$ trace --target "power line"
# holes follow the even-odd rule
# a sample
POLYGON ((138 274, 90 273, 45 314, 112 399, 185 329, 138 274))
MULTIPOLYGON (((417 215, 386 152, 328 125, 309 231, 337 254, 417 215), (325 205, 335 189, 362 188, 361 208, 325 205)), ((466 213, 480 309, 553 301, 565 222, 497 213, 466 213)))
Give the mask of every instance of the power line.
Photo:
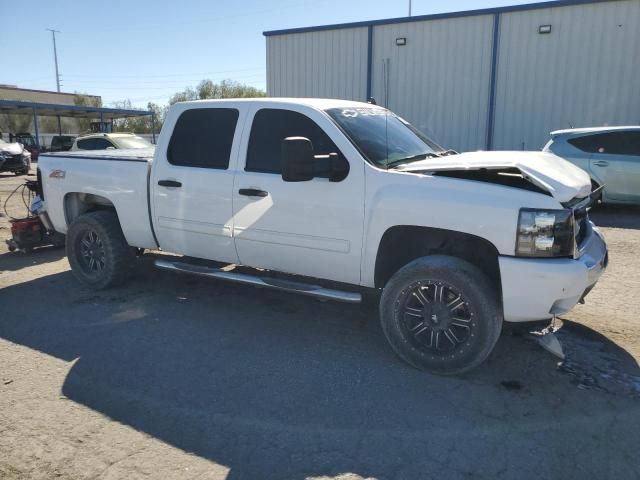
POLYGON ((230 70, 213 71, 198 73, 197 72, 173 74, 134 74, 112 75, 100 75, 72 74, 67 74, 68 77, 78 77, 107 78, 124 78, 128 77, 135 78, 141 78, 145 77, 152 78, 178 77, 185 76, 200 76, 227 73, 231 73, 249 71, 265 71, 266 67, 255 67, 253 68, 246 68, 230 70))
MULTIPOLYGON (((178 86, 209 79, 222 78, 219 76, 201 76, 188 79, 162 80, 143 80, 139 81, 133 80, 111 80, 107 79, 101 80, 94 80, 76 79, 72 78, 66 81, 67 83, 76 84, 85 84, 98 87, 103 86, 122 85, 155 86, 164 84, 168 86, 173 85, 177 85, 178 86)), ((231 75, 226 78, 231 80, 246 79, 261 77, 266 77, 265 73, 256 73, 258 74, 246 75, 231 75)))
MULTIPOLYGON (((231 15, 205 18, 201 18, 197 20, 190 20, 174 21, 169 24, 169 27, 180 25, 190 25, 204 23, 210 23, 224 21, 236 18, 245 18, 252 15, 261 14, 284 9, 300 7, 313 3, 314 4, 323 3, 329 0, 310 0, 312 1, 299 2, 273 7, 251 11, 246 9, 243 13, 231 15)), ((101 33, 123 31, 130 31, 131 29, 142 30, 156 30, 161 29, 166 30, 167 24, 151 25, 134 25, 128 24, 127 27, 122 27, 97 30, 92 29, 90 33, 101 33)), ((87 31, 77 31, 69 33, 87 33, 87 31)))

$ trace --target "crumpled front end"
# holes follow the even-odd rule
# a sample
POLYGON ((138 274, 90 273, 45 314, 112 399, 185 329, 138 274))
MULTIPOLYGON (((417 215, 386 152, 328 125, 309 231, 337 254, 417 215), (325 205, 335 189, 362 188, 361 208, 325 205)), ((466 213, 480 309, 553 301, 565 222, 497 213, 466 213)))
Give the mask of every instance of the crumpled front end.
POLYGON ((589 293, 604 272, 608 264, 608 249, 603 237, 592 222, 588 221, 586 225, 587 230, 577 258, 553 258, 549 259, 500 256, 499 261, 503 298, 504 320, 514 322, 531 321, 551 318, 555 315, 560 315, 569 311, 589 293))

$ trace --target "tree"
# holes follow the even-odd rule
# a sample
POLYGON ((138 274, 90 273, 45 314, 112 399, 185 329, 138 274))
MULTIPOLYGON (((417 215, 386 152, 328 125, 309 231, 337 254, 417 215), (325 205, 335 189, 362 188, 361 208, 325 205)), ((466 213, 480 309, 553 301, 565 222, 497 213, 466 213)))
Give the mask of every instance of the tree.
POLYGON ((0 117, 0 132, 18 133, 25 132, 29 132, 32 124, 33 116, 29 114, 25 115, 21 114, 2 114, 0 117))
MULTIPOLYGON (((147 103, 147 110, 154 112, 155 132, 160 133, 169 106, 182 101, 205 99, 266 97, 265 91, 231 80, 224 80, 219 83, 215 83, 210 80, 203 80, 195 87, 188 87, 170 97, 169 105, 161 106, 152 102, 147 103)), ((151 133, 151 122, 148 116, 137 117, 122 118, 114 120, 114 131, 138 133, 151 133)), ((115 101, 110 105, 114 108, 125 109, 134 109, 130 100, 115 101)))
MULTIPOLYGON (((114 131, 138 133, 151 133, 151 120, 150 116, 141 116, 137 117, 129 117, 114 120, 114 131)), ((163 124, 166 113, 168 107, 162 107, 150 101, 147 105, 147 110, 154 112, 154 125, 155 133, 159 133, 163 124)), ((112 103, 113 108, 128 109, 134 109, 129 99, 112 103)))
POLYGON ((182 91, 175 94, 170 98, 169 102, 170 106, 177 102, 183 101, 205 99, 242 98, 265 97, 266 93, 260 89, 228 79, 217 83, 207 79, 200 82, 195 88, 189 87, 182 91))
MULTIPOLYGON (((101 97, 96 97, 85 94, 74 92, 74 105, 79 106, 102 107, 101 97)), ((80 133, 85 132, 90 130, 91 119, 85 118, 79 118, 73 120, 77 128, 80 133)))

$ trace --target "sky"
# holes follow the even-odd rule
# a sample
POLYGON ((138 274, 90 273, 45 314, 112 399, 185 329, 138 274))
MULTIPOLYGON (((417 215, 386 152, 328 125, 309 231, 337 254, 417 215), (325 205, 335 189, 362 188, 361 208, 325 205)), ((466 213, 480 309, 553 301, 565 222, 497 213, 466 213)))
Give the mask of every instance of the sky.
MULTIPOLYGON (((105 107, 129 98, 134 106, 143 107, 150 101, 164 105, 171 95, 206 78, 216 81, 230 79, 262 89, 266 88, 265 41, 262 31, 406 16, 408 12, 408 0, 237 0, 231 1, 207 0, 105 0, 101 1, 45 0, 18 2, 14 0, 0 0, 0 16, 3 26, 0 32, 0 83, 35 89, 56 90, 51 33, 45 29, 51 28, 61 31, 57 36, 58 63, 62 81, 62 91, 101 95, 105 107)), ((535 1, 501 0, 412 0, 412 14, 418 15, 520 4, 535 1)))

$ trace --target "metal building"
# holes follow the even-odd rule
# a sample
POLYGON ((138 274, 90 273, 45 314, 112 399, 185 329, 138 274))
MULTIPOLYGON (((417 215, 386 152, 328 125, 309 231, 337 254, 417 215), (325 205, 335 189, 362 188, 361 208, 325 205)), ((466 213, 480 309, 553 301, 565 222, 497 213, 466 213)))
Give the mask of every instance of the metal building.
POLYGON ((444 146, 462 151, 482 149, 541 149, 553 129, 602 125, 640 124, 640 0, 563 0, 557 1, 471 11, 264 32, 267 45, 267 93, 272 96, 325 97, 364 100, 370 97, 401 115, 444 146))

